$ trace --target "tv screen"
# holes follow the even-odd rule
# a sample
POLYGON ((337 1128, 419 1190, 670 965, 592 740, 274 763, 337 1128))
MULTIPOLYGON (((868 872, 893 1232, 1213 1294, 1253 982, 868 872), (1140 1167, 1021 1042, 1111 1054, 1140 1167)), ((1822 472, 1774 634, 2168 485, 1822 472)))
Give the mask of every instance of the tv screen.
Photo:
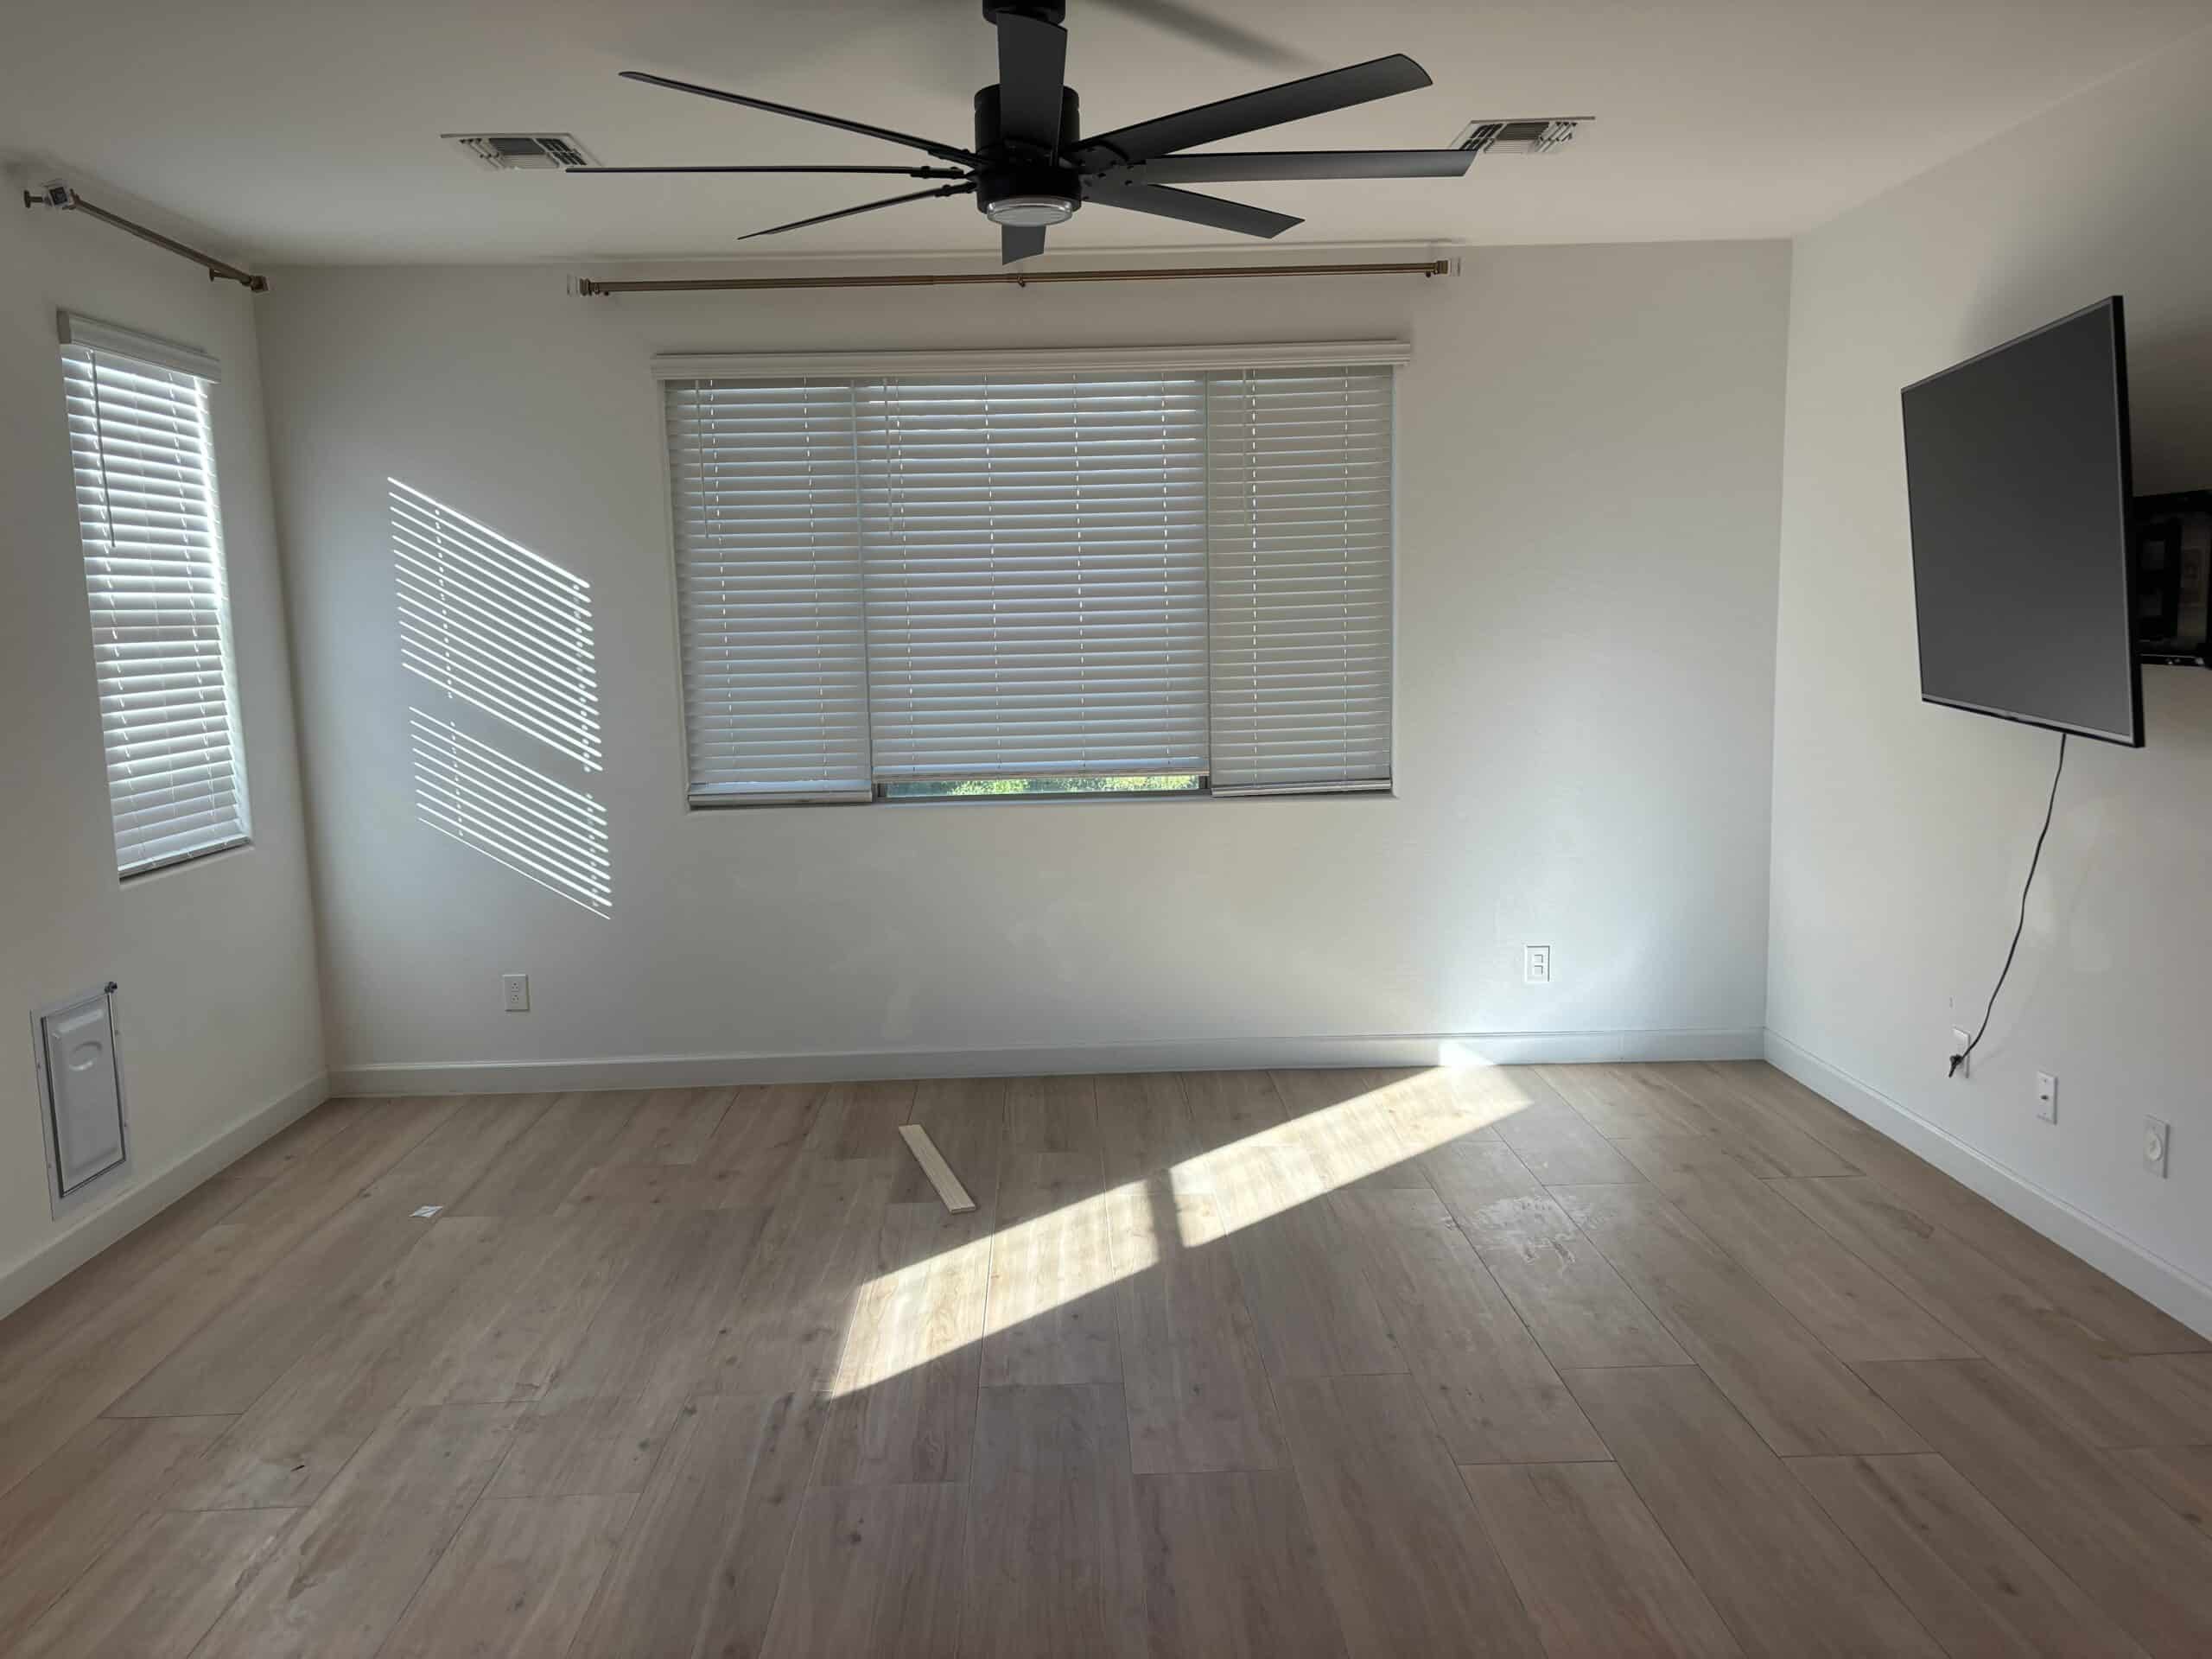
POLYGON ((2114 296, 1905 389, 1903 403, 1922 690, 1923 700, 2136 747, 2143 742, 2139 673, 2133 632, 2130 449, 2121 300, 2114 296))

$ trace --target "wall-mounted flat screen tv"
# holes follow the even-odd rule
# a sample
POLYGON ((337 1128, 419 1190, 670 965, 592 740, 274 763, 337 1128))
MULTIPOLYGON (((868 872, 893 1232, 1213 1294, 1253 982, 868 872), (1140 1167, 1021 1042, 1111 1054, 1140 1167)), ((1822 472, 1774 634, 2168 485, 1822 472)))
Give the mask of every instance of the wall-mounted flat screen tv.
POLYGON ((2122 302, 2113 296, 1904 389, 1903 404, 1922 691, 1923 700, 2133 747, 2143 743, 2140 680, 2133 625, 2132 481, 2122 302))

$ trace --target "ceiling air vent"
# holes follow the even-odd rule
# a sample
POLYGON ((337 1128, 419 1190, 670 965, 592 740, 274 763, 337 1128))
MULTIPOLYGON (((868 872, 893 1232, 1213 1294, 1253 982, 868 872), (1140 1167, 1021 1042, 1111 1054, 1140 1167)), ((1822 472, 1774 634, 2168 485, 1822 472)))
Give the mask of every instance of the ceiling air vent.
POLYGON ((456 144, 486 167, 495 170, 546 170, 598 164, 571 134, 445 134, 441 137, 456 144))
POLYGON ((1542 154, 1571 142, 1580 126, 1588 123, 1592 117, 1567 118, 1505 118, 1478 119, 1470 124, 1455 140, 1452 148, 1478 153, 1542 154))

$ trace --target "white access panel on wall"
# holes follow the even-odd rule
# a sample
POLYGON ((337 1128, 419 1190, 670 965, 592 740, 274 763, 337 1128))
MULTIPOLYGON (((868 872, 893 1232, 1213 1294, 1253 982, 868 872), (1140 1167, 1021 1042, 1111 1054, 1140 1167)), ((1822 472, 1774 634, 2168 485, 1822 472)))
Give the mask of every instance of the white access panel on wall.
POLYGON ((115 1048, 113 1011, 114 984, 41 1009, 35 1016, 42 1132, 46 1141, 52 1204, 57 1215, 121 1178, 128 1169, 127 1126, 119 1065, 115 1048))

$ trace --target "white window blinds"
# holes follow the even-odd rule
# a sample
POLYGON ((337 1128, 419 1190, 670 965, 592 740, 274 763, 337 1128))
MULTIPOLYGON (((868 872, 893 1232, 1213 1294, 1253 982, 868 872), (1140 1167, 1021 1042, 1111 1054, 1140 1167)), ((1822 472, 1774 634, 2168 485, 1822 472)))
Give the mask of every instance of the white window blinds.
POLYGON ((1390 771, 1392 644, 1392 382, 1388 368, 1268 369, 1211 377, 1208 406, 1209 513, 1211 554, 1211 782, 1217 791, 1388 783, 1390 771))
POLYGON ((670 383, 665 390, 690 791, 695 801, 867 797, 871 787, 853 386, 846 382, 797 379, 750 383, 715 380, 670 383))
POLYGON ((1205 750, 1205 553, 1202 380, 1198 377, 1106 373, 884 379, 857 387, 871 724, 876 778, 1097 777, 1203 772, 1205 750))
POLYGON ((664 373, 685 706, 694 801, 855 798, 939 782, 1058 779, 1185 789, 1195 777, 1219 790, 1376 788, 1389 783, 1391 369, 1386 360, 1334 367, 1245 367, 1228 359, 1130 364, 1060 354, 1038 365, 932 360, 906 373, 831 372, 804 378, 664 373))
MULTIPOLYGON (((118 870, 125 876, 245 842, 249 832, 245 779, 238 717, 208 402, 212 363, 202 375, 170 365, 195 362, 197 353, 149 340, 143 356, 85 343, 95 328, 65 318, 62 360, 118 870)), ((97 338, 122 338, 122 330, 98 329, 97 338)))

